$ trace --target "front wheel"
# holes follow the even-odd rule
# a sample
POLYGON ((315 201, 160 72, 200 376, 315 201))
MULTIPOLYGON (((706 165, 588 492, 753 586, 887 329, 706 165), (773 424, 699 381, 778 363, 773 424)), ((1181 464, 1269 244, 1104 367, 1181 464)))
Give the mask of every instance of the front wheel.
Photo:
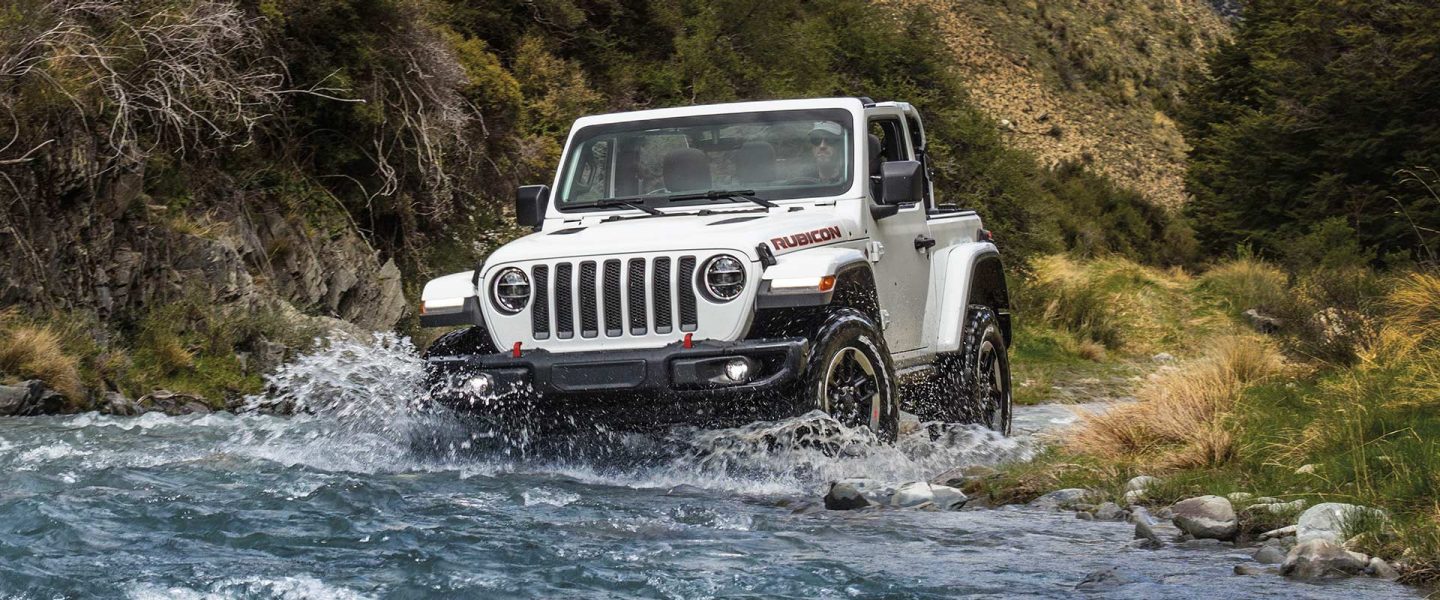
POLYGON ((938 366, 938 384, 942 413, 947 421, 981 424, 1004 435, 1011 433, 1012 407, 1011 377, 1006 347, 997 316, 991 307, 973 304, 968 310, 965 335, 958 353, 941 357, 938 366))
POLYGON ((811 332, 812 347, 805 370, 800 391, 801 412, 818 409, 829 414, 847 427, 869 427, 881 441, 893 441, 898 434, 899 416, 899 399, 894 386, 894 369, 880 333, 870 318, 858 310, 844 308, 828 312, 811 332))

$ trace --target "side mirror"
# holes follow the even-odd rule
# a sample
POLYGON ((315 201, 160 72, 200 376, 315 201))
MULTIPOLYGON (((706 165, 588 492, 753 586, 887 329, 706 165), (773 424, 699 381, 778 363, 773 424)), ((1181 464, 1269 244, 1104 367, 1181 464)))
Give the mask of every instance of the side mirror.
POLYGON ((924 197, 924 180, 922 163, 916 161, 889 161, 882 164, 881 183, 882 192, 880 202, 886 205, 896 205, 916 203, 922 201, 924 197))
POLYGON ((550 191, 547 185, 529 185, 519 187, 517 191, 515 211, 518 224, 524 227, 539 228, 544 220, 549 200, 550 191))

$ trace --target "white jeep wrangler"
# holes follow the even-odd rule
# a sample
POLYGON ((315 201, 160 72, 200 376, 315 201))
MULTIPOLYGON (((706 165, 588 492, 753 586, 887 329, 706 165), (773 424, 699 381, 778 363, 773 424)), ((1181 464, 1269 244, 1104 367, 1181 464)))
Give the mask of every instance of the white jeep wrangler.
POLYGON ((580 118, 573 126, 553 186, 522 186, 517 193, 516 220, 536 231, 495 250, 476 270, 433 279, 423 289, 420 321, 425 326, 470 325, 439 337, 425 353, 433 400, 488 420, 522 417, 577 424, 732 423, 823 410, 849 426, 868 426, 882 439, 895 437, 903 401, 922 418, 981 423, 1007 434, 1011 417, 1009 300, 999 254, 976 212, 938 203, 931 184, 921 116, 907 103, 840 98, 753 102, 640 111, 580 118))

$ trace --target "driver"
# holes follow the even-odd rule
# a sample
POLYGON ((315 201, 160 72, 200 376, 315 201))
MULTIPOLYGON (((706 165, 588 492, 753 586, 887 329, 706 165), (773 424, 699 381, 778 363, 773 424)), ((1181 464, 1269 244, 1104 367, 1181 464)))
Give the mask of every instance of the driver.
POLYGON ((815 162, 817 177, 822 183, 836 183, 844 179, 843 161, 840 155, 843 136, 843 131, 840 125, 832 121, 822 121, 816 123, 808 135, 812 156, 815 162))

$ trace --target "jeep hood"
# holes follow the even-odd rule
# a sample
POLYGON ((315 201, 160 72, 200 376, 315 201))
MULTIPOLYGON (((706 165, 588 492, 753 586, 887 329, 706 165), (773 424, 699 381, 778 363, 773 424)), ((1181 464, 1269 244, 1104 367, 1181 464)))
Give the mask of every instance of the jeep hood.
POLYGON ((811 209, 792 211, 780 206, 765 213, 754 211, 729 211, 703 215, 658 216, 602 222, 603 217, 588 217, 577 223, 567 223, 566 227, 546 230, 516 240, 495 251, 486 262, 487 269, 506 263, 543 259, 617 255, 635 253, 681 251, 693 249, 731 249, 744 254, 752 261, 760 260, 755 247, 764 241, 776 255, 854 238, 861 235, 857 223, 839 217, 832 211, 811 209))

